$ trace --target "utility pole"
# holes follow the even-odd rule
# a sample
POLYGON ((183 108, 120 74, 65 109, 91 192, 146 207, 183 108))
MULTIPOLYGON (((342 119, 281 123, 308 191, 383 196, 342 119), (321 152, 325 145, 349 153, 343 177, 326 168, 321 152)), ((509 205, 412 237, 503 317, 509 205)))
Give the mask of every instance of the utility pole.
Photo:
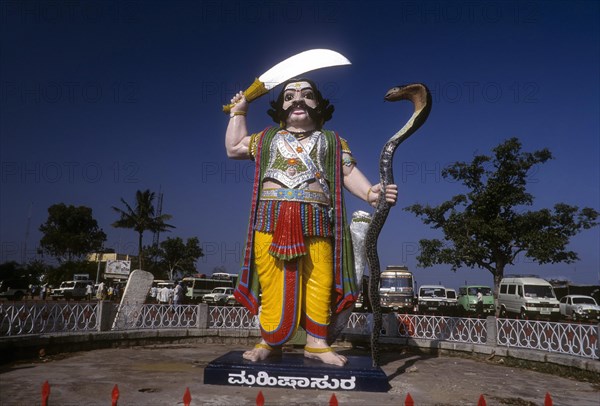
MULTIPOLYGON (((156 217, 160 217, 162 213, 163 195, 161 188, 161 186, 159 186, 159 190, 157 200, 156 214, 155 212, 156 217)), ((159 245, 160 239, 160 231, 158 230, 154 232, 153 239, 153 247, 157 250, 159 245)), ((157 257, 155 254, 152 259, 153 264, 156 265, 157 261, 157 257)))
MULTIPOLYGON (((159 190, 157 200, 156 217, 160 217, 162 213, 163 195, 162 191, 161 190, 161 186, 159 186, 159 190)), ((155 231, 153 237, 153 246, 158 247, 160 236, 160 231, 155 231)))
POLYGON ((99 282, 99 276, 101 264, 103 257, 103 247, 101 252, 96 253, 97 267, 96 282, 96 286, 99 282), (97 257, 100 256, 100 258, 97 257))
POLYGON ((21 257, 21 263, 24 264, 26 263, 27 249, 27 245, 30 231, 30 227, 32 214, 32 210, 33 202, 30 202, 28 213, 27 222, 26 221, 25 239, 23 247, 23 251, 21 257))

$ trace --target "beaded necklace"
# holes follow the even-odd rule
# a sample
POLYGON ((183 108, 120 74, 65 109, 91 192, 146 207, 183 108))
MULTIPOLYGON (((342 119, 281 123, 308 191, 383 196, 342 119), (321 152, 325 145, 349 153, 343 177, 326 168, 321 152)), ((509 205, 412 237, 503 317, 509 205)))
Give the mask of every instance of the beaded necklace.
POLYGON ((285 130, 294 136, 297 140, 301 140, 305 139, 309 137, 313 134, 315 130, 307 131, 302 131, 298 132, 287 130, 285 130))

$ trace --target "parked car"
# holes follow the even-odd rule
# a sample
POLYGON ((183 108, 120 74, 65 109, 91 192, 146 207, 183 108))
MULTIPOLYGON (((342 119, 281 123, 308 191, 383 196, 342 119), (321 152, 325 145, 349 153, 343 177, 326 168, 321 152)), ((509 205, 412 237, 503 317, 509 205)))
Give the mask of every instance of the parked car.
POLYGON ((560 303, 560 313, 562 317, 571 319, 574 321, 582 320, 591 321, 600 321, 600 307, 596 302, 594 298, 590 296, 580 295, 568 295, 561 298, 560 303))
POLYGON ((447 303, 446 292, 446 287, 439 285, 423 285, 419 288, 418 297, 418 312, 421 314, 442 314, 446 312, 447 303))
POLYGON ((446 289, 446 306, 444 310, 444 314, 451 315, 457 315, 459 310, 458 305, 457 293, 455 289, 447 288, 446 289))
POLYGON ((543 279, 532 277, 506 277, 501 280, 498 298, 499 313, 501 317, 507 317, 510 315, 516 315, 523 319, 528 318, 536 318, 558 320, 560 316, 559 302, 556 297, 552 286, 549 282, 543 279))
POLYGON ((228 299, 229 295, 233 294, 234 289, 230 287, 218 287, 214 289, 213 288, 212 292, 203 296, 203 302, 208 304, 225 305, 228 299))
POLYGON ((241 305, 236 299, 233 294, 234 293, 232 293, 228 295, 226 301, 226 305, 231 306, 241 306, 241 305))
POLYGON ((52 298, 57 299, 63 298, 67 300, 74 299, 85 299, 88 284, 94 286, 94 281, 88 280, 74 280, 72 281, 65 281, 61 282, 60 286, 52 291, 52 298))
POLYGON ((28 295, 29 289, 29 285, 26 280, 16 279, 11 280, 6 280, 0 281, 0 297, 6 298, 10 300, 20 301, 21 300, 28 295))
POLYGON ((478 291, 481 292, 483 301, 483 315, 494 315, 494 300, 492 288, 488 286, 480 285, 467 285, 459 288, 458 296, 459 312, 460 314, 473 315, 477 315, 477 295, 478 291))

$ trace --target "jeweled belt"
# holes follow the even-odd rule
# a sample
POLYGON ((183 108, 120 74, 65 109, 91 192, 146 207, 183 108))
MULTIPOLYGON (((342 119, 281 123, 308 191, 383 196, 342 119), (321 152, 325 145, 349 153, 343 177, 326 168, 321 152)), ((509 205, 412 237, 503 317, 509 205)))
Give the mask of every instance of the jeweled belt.
POLYGON ((323 192, 315 191, 304 189, 294 189, 281 188, 277 189, 264 189, 261 193, 261 200, 282 200, 315 203, 329 205, 329 201, 323 192))

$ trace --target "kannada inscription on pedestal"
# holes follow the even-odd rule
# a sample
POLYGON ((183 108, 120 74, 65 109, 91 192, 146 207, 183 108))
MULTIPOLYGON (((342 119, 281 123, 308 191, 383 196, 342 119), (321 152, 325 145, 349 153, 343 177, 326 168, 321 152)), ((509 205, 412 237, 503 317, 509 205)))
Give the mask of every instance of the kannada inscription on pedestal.
POLYGON ((262 362, 252 362, 242 359, 242 351, 232 351, 208 363, 204 373, 204 384, 258 387, 273 387, 299 389, 311 389, 349 391, 387 392, 390 388, 387 377, 380 367, 373 367, 371 358, 364 356, 347 356, 349 362, 343 367, 324 364, 318 361, 308 359, 299 353, 284 353, 280 356, 273 356, 262 362))

